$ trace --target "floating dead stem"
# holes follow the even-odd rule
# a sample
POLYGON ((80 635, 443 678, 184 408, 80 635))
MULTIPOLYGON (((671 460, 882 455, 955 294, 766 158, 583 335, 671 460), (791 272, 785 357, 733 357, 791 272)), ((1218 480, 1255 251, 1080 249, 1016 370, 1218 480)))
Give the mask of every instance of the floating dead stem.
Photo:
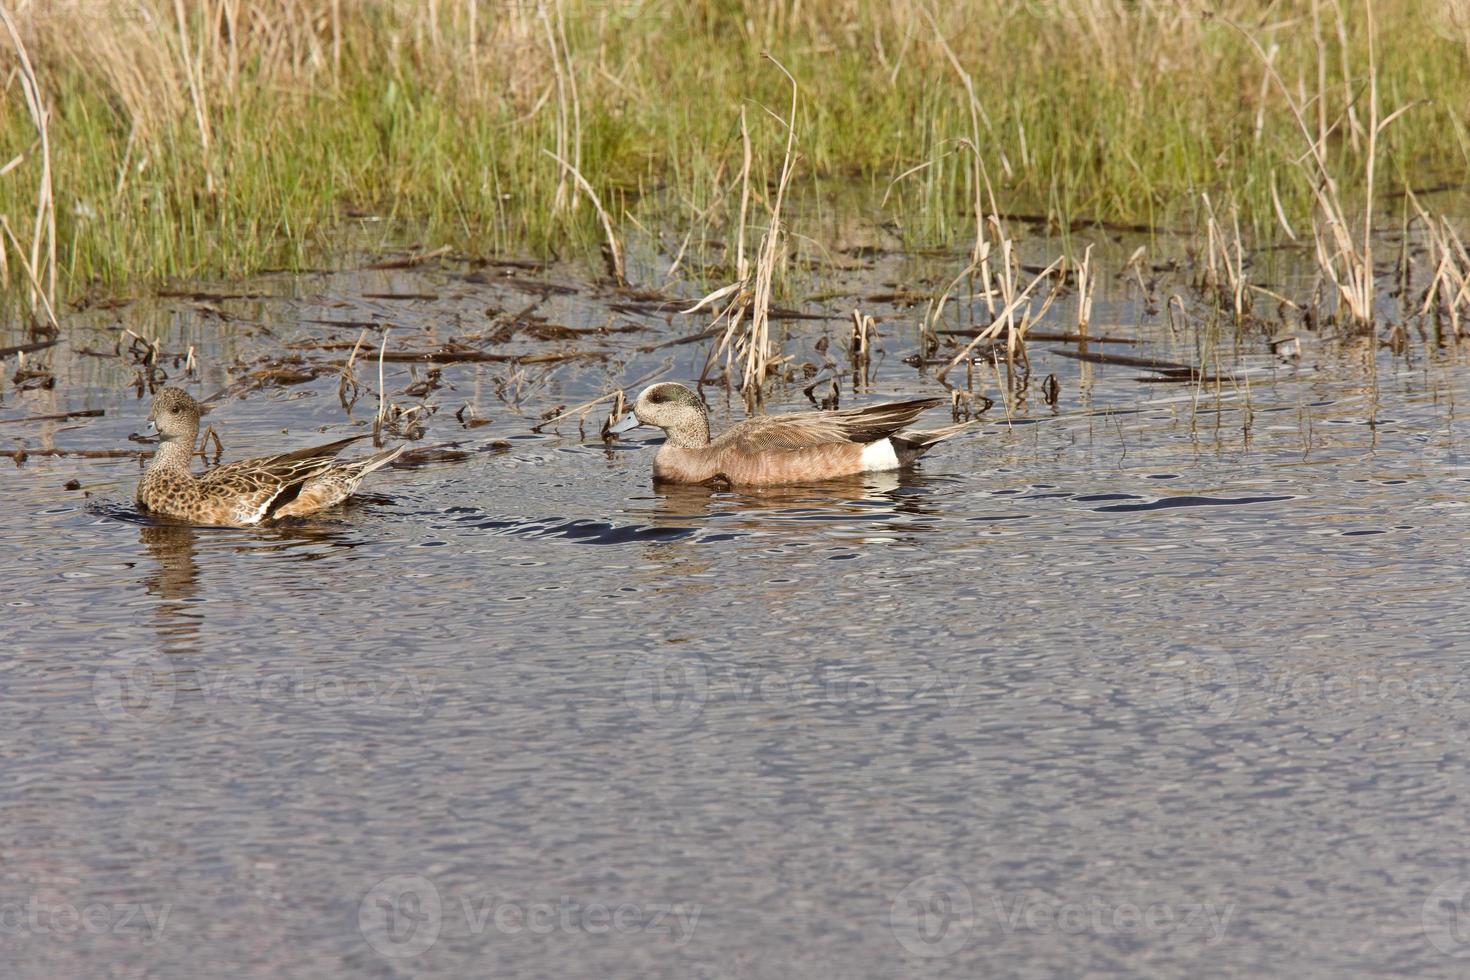
POLYGON ((723 321, 726 327, 706 366, 724 354, 728 374, 736 357, 741 363, 741 390, 748 410, 753 411, 763 400, 763 387, 772 367, 783 359, 779 350, 773 350, 770 337, 770 304, 776 270, 785 252, 785 234, 780 214, 796 162, 795 143, 798 88, 793 76, 768 52, 761 55, 776 66, 791 84, 791 100, 788 119, 765 110, 785 126, 787 136, 782 168, 775 197, 769 209, 769 224, 761 240, 753 276, 748 268, 744 255, 745 221, 749 196, 749 137, 743 110, 740 123, 746 149, 741 175, 742 197, 736 281, 705 296, 684 313, 690 313, 728 301, 712 320, 712 328, 723 321))

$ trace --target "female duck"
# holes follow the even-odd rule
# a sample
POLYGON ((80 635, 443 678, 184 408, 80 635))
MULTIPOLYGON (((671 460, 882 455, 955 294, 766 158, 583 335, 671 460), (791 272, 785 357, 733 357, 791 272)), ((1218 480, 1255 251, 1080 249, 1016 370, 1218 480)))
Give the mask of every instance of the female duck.
POLYGON ((654 479, 679 483, 720 483, 736 486, 765 486, 806 482, 906 467, 934 445, 974 423, 968 422, 923 432, 905 428, 925 410, 945 403, 936 398, 887 403, 838 411, 819 411, 747 419, 712 439, 707 411, 695 392, 677 383, 659 383, 642 391, 631 412, 609 429, 618 434, 646 424, 663 429, 667 438, 654 459, 654 479))
POLYGON ((405 450, 402 446, 352 462, 338 463, 335 456, 362 435, 281 455, 239 461, 214 468, 199 478, 189 471, 201 413, 200 404, 180 388, 168 387, 156 394, 148 420, 159 431, 162 441, 137 489, 136 500, 143 509, 170 518, 211 525, 251 525, 277 518, 307 515, 342 502, 355 491, 365 475, 389 463, 405 450))

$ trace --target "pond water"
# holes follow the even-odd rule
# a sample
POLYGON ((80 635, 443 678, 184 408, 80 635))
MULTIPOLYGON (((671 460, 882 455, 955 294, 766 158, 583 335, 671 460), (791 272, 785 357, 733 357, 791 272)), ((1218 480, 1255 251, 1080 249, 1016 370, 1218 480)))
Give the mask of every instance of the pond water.
MULTIPOLYGON (((993 361, 973 367, 973 388, 996 401, 975 430, 937 447, 914 472, 755 494, 651 485, 652 437, 604 444, 608 403, 538 429, 542 419, 647 378, 697 380, 712 341, 658 346, 708 327, 674 301, 591 286, 585 269, 450 261, 261 279, 73 309, 59 345, 25 356, 56 380, 15 382, 17 357, 7 357, 0 448, 32 450, 18 466, 0 459, 3 609, 0 924, 7 976, 629 976, 1463 976, 1470 953, 1466 740, 1470 723, 1470 620, 1464 600, 1470 513, 1468 348, 1298 330, 1300 359, 1272 352, 1270 332, 1166 315, 1169 295, 1202 310, 1185 272, 1150 271, 1152 299, 1119 269, 1137 241, 1100 241, 1103 276, 1090 331, 1138 341, 1087 349, 1208 367, 1219 382, 1144 383, 1159 372, 1063 356, 1076 342, 1032 340, 1028 396, 1003 400, 993 361), (355 503, 317 519, 269 529, 190 528, 150 522, 131 509, 138 457, 45 456, 46 448, 142 452, 141 337, 159 341, 158 373, 202 396, 224 391, 208 418, 233 459, 368 431, 377 407, 377 352, 386 328, 390 353, 450 343, 529 360, 384 365, 388 397, 424 429, 414 447, 454 445, 373 475, 355 503), (338 398, 340 365, 365 331, 351 416, 338 398)), ((842 405, 946 393, 917 355, 923 303, 963 261, 856 248, 833 254, 790 305, 827 318, 779 321, 789 365, 847 363, 851 308, 875 314, 880 335, 867 384, 838 378, 842 405)), ((1254 282, 1291 296, 1311 287, 1300 255, 1282 254, 1256 269, 1254 282)), ((739 395, 706 386, 717 426, 745 416, 739 395)), ((774 387, 767 411, 811 408, 798 381, 774 387)), ((1076 324, 1069 295, 1036 328, 1061 333, 1076 324)), ((982 305, 961 296, 956 323, 987 322, 982 305)), ((1037 239, 1025 256, 1047 262, 1057 246, 1037 239)), ((662 281, 651 261, 634 278, 662 281)))

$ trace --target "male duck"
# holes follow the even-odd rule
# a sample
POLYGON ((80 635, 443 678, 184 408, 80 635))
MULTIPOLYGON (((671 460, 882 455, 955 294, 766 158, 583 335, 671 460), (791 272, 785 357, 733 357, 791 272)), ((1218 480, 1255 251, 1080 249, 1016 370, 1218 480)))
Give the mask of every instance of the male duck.
POLYGON ((354 492, 366 474, 388 464, 407 448, 402 446, 345 464, 334 459, 357 436, 285 454, 228 463, 195 478, 189 469, 202 411, 198 402, 181 389, 169 386, 156 394, 148 420, 159 431, 162 441, 137 489, 136 501, 145 510, 175 519, 211 525, 251 525, 277 518, 307 515, 342 502, 354 492))
POLYGON ((880 404, 845 410, 806 412, 744 420, 712 440, 707 410, 695 392, 678 383, 660 383, 643 390, 631 411, 611 427, 610 432, 621 433, 645 424, 663 429, 667 438, 654 459, 654 479, 677 483, 719 483, 734 486, 765 486, 808 482, 909 466, 933 445, 975 423, 968 422, 927 431, 905 429, 923 411, 944 404, 944 399, 932 398, 880 404))

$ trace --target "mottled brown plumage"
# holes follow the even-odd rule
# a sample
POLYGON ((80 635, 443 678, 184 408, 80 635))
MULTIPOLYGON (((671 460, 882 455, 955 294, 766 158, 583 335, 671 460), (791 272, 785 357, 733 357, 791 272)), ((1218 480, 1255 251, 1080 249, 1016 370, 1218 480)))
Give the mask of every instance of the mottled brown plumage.
POLYGON ((136 502, 150 512, 195 523, 218 525, 250 525, 277 518, 306 515, 337 504, 352 494, 366 474, 391 462, 406 447, 400 447, 347 463, 336 462, 336 457, 345 447, 363 437, 353 437, 276 456, 243 460, 213 468, 198 478, 189 469, 199 425, 200 405, 185 392, 172 386, 157 393, 148 420, 156 425, 162 441, 137 489, 136 502))
POLYGON ((739 486, 761 486, 807 482, 908 466, 934 444, 970 426, 970 422, 925 432, 905 429, 924 411, 944 403, 936 398, 887 403, 838 411, 821 411, 757 417, 740 422, 711 440, 707 411, 696 394, 683 385, 664 383, 649 387, 639 397, 630 416, 616 427, 621 432, 640 424, 662 427, 668 438, 654 459, 654 479, 680 483, 726 483, 739 486))

